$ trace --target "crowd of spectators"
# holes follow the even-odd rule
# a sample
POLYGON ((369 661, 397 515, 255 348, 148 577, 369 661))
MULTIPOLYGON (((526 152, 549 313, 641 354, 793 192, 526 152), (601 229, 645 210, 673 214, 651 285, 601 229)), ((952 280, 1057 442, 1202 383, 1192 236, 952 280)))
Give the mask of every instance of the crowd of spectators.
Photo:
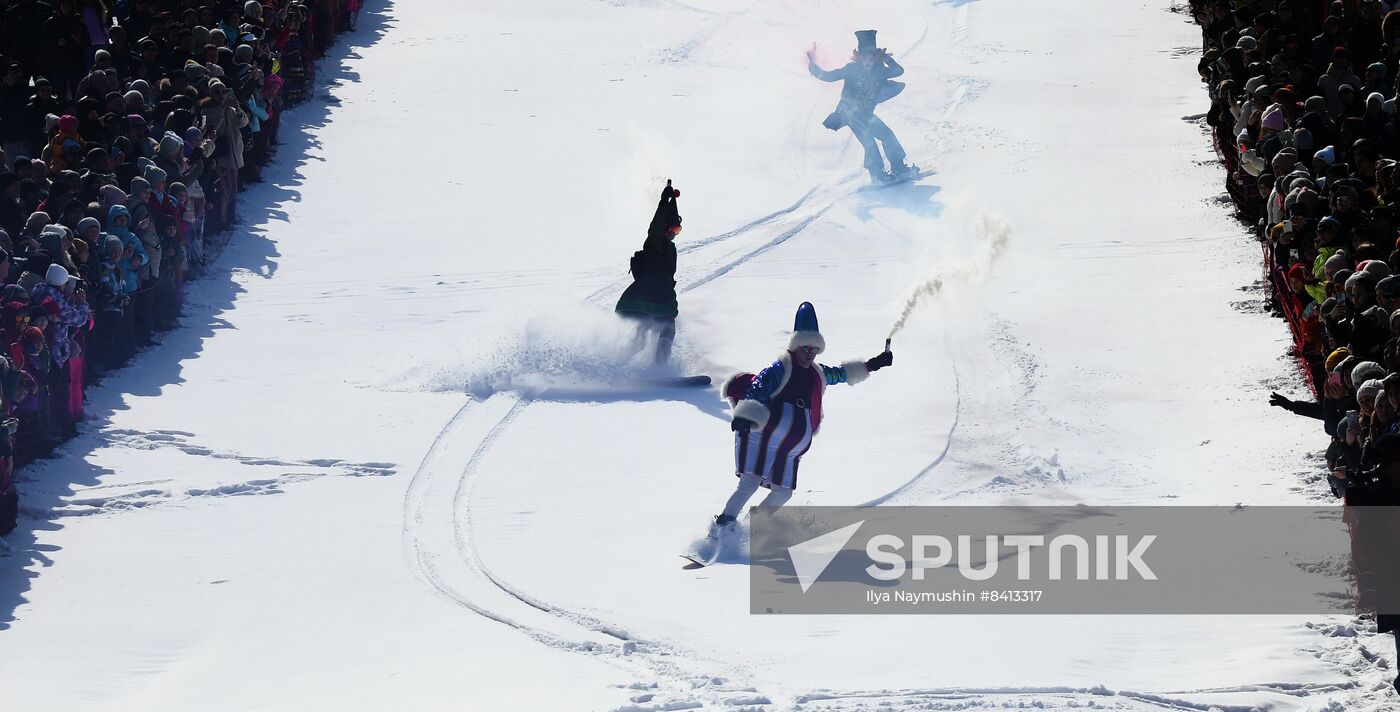
MULTIPOLYGON (((1206 120, 1228 173, 1227 189, 1241 217, 1258 230, 1271 280, 1273 302, 1293 330, 1296 354, 1314 392, 1315 400, 1291 400, 1274 392, 1270 403, 1319 420, 1326 437, 1327 484, 1348 507, 1349 524, 1368 516, 1357 505, 1400 505, 1400 238, 1400 113, 1396 109, 1400 82, 1400 3, 1369 0, 1191 0, 1190 9, 1204 33, 1203 56, 1197 67, 1212 101, 1206 120)), ((1400 628, 1400 612, 1379 611, 1376 622, 1382 633, 1400 628)), ((1358 550, 1353 556, 1358 572, 1370 568, 1358 550)), ((1386 550, 1382 567, 1395 566, 1386 550)))
POLYGON ((105 372, 123 364, 158 331, 171 328, 179 314, 184 281, 200 273, 216 255, 219 234, 234 224, 239 186, 261 181, 261 170, 277 148, 281 111, 309 93, 314 65, 338 32, 352 27, 361 0, 0 0, 0 249, 0 534, 13 528, 18 506, 13 470, 74 434, 84 412, 84 388, 105 372))

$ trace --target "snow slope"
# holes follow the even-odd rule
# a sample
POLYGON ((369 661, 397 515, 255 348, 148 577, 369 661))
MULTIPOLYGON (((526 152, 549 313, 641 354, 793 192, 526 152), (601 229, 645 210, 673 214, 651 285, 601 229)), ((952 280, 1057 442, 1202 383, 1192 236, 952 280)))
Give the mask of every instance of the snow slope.
POLYGON ((329 87, 291 119, 280 161, 244 200, 245 231, 221 258, 222 276, 193 285, 182 327, 92 394, 95 419, 56 458, 22 473, 26 516, 0 563, 0 690, 16 709, 959 709, 1018 706, 1142 709, 1382 709, 1391 702, 1392 641, 1345 617, 749 617, 744 566, 680 572, 675 552, 702 529, 732 486, 729 432, 713 392, 602 387, 624 376, 629 329, 609 315, 665 177, 681 187, 679 372, 722 375, 767 364, 781 348, 797 302, 816 302, 832 362, 877 353, 912 290, 927 292, 895 339, 896 365, 855 389, 834 389, 794 503, 1295 503, 1316 501, 1308 458, 1318 441, 1313 423, 1266 408, 1267 387, 1298 391, 1283 324, 1263 314, 1257 250, 1217 200, 1220 173, 1195 115, 1205 103, 1192 69, 1199 31, 1159 3, 966 1, 922 2, 422 0, 371 8, 327 69, 329 87), (808 77, 801 52, 815 40, 824 66, 838 65, 861 27, 873 27, 907 69, 908 89, 880 111, 931 178, 882 191, 865 190, 856 143, 819 126, 839 90, 808 77))

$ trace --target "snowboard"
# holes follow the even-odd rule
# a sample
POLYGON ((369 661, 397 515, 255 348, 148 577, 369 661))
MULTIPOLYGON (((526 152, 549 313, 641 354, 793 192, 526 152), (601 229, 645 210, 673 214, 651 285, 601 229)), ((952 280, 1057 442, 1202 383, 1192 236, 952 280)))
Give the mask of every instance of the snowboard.
POLYGON ((644 379, 643 384, 648 385, 662 387, 705 387, 711 385, 711 380, 709 376, 703 375, 696 375, 692 376, 687 376, 652 378, 644 379))
MULTIPOLYGON (((679 555, 688 562, 682 568, 686 570, 692 570, 705 567, 716 562, 723 551, 724 542, 720 538, 725 534, 713 524, 711 529, 703 539, 698 539, 691 544, 691 549, 679 555)), ((729 530, 732 537, 733 532, 729 530)))
POLYGON ((903 184, 918 180, 931 175, 935 172, 931 169, 924 169, 917 166, 911 166, 912 169, 899 177, 890 179, 889 181, 877 183, 872 183, 864 188, 868 190, 875 190, 903 184))
POLYGON ((708 564, 696 557, 698 556, 691 554, 681 554, 681 556, 686 562, 682 567, 683 570, 694 570, 704 568, 708 564))

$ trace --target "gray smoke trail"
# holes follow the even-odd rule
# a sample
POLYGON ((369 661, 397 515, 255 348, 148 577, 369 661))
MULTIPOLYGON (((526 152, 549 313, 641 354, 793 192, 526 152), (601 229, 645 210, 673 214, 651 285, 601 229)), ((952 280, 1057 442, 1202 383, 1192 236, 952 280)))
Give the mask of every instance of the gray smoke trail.
POLYGON ((941 263, 935 266, 907 295, 899 316, 887 336, 892 338, 902 331, 908 320, 918 307, 939 294, 948 286, 972 284, 983 279, 1004 253, 1012 231, 1011 225, 1003 219, 983 213, 977 218, 975 228, 979 241, 983 246, 981 253, 958 261, 941 263))

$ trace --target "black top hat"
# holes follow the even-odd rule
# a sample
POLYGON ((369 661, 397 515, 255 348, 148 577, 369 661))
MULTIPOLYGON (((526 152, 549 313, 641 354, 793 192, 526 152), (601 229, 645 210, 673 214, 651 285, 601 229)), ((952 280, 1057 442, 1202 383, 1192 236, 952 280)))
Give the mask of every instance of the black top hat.
POLYGON ((876 30, 861 30, 854 33, 857 40, 857 44, 856 53, 869 53, 877 51, 876 42, 876 30))

